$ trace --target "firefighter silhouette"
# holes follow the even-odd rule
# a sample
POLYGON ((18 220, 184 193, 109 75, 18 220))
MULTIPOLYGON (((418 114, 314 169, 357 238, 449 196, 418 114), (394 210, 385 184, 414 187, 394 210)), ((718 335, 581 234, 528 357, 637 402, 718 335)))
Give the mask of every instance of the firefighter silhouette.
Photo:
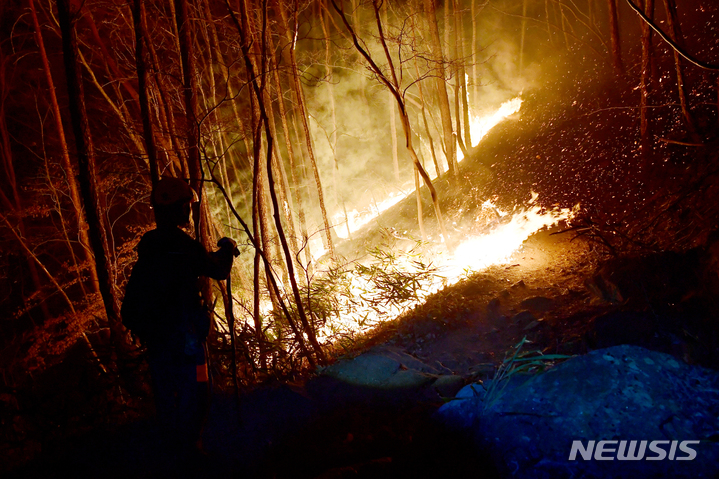
POLYGON ((210 327, 210 315, 201 297, 199 277, 207 277, 221 280, 228 277, 237 251, 235 241, 223 237, 218 243, 219 251, 208 253, 201 243, 188 235, 180 228, 189 224, 192 203, 196 201, 197 195, 184 180, 165 176, 154 187, 151 197, 157 228, 144 234, 138 245, 138 259, 131 273, 121 311, 123 322, 147 348, 153 390, 158 419, 163 432, 174 445, 191 448, 201 448, 201 435, 205 417, 209 407, 210 388, 205 341, 210 327))

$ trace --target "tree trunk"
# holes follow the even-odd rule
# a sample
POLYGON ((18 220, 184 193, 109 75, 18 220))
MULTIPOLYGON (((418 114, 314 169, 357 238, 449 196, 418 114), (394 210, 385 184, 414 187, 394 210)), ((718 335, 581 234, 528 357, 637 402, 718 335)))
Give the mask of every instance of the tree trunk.
POLYGON ((523 0, 522 8, 521 27, 520 47, 519 58, 519 64, 518 71, 520 79, 522 78, 524 66, 524 51, 526 31, 527 10, 527 6, 528 0, 523 0))
MULTIPOLYGON (((336 260, 334 246, 331 234, 331 226, 329 223, 326 210, 322 185, 312 143, 311 132, 307 118, 307 109, 302 86, 299 76, 298 68, 295 51, 296 46, 295 41, 296 32, 289 27, 289 22, 281 4, 279 9, 287 38, 290 43, 289 51, 293 83, 293 88, 295 91, 298 103, 298 114, 301 116, 307 150, 316 185, 318 198, 324 229, 322 237, 332 260, 336 260)), ((293 25, 297 25, 297 15, 299 7, 297 0, 295 0, 293 12, 293 25)))
MULTIPOLYGON (((649 96, 651 92, 651 76, 653 48, 652 47, 652 31, 649 25, 645 22, 640 20, 641 24, 642 52, 642 66, 640 82, 640 142, 641 154, 646 165, 651 147, 648 112, 649 100, 649 96)), ((643 9, 648 18, 652 19, 654 12, 654 0, 644 0, 643 5, 643 9)))
POLYGON ((478 56, 477 49, 477 26, 476 17, 478 13, 476 11, 476 0, 471 0, 472 33, 471 55, 472 67, 472 89, 473 93, 472 98, 473 107, 478 108, 478 87, 479 81, 477 71, 478 56))
POLYGON ((71 160, 54 83, 52 76, 50 64, 47 56, 35 7, 34 0, 28 0, 31 17, 33 24, 35 37, 43 67, 43 72, 48 85, 48 90, 50 97, 50 103, 53 113, 53 118, 58 135, 61 163, 65 175, 73 211, 77 222, 79 239, 82 246, 82 258, 89 263, 89 272, 93 292, 100 292, 100 281, 98 277, 87 225, 83 212, 81 196, 76 169, 71 160))
MULTIPOLYGON (((266 112, 263 101, 264 95, 262 90, 266 83, 265 59, 263 57, 259 75, 255 70, 249 49, 250 42, 258 40, 250 34, 248 8, 244 0, 240 1, 242 24, 236 17, 226 0, 226 5, 241 38, 241 45, 247 72, 261 118, 261 125, 264 125, 264 132, 268 147, 266 164, 271 197, 275 212, 275 225, 281 241, 289 271, 289 276, 299 318, 304 330, 317 358, 321 362, 325 361, 324 355, 306 315, 294 273, 294 264, 283 229, 279 213, 280 209, 274 189, 274 181, 272 173, 272 150, 273 142, 266 112)), ((284 302, 280 300, 280 304, 301 348, 305 353, 311 366, 315 365, 312 355, 306 347, 303 335, 297 329, 292 316, 285 308, 284 302)), ((263 14, 262 47, 261 51, 264 57, 266 47, 266 18, 263 14)), ((258 135, 255 141, 260 141, 258 135)), ((255 151, 259 150, 256 145, 255 151)), ((272 285, 276 288, 274 281, 272 285)))
POLYGON ((420 232, 420 237, 423 242, 426 238, 426 235, 424 227, 423 214, 423 208, 421 196, 421 189, 419 169, 418 169, 415 164, 414 171, 415 192, 416 198, 417 212, 418 224, 420 232))
POLYGON ((623 76, 625 72, 624 65, 622 60, 620 36, 617 7, 616 0, 607 0, 608 6, 609 20, 611 43, 613 63, 615 72, 618 76, 623 76))
POLYGON ((333 176, 333 190, 335 197, 334 199, 337 206, 342 206, 348 238, 352 237, 351 231, 344 198, 338 191, 337 177, 339 174, 338 147, 338 139, 337 135, 338 127, 336 112, 336 105, 333 80, 334 81, 331 52, 331 44, 328 25, 325 19, 325 15, 331 16, 330 12, 326 7, 326 0, 322 0, 322 7, 319 13, 324 36, 325 44, 326 83, 329 91, 330 107, 332 122, 332 131, 329 139, 334 161, 333 176))
MULTIPOLYGON (((194 87, 195 63, 192 46, 191 29, 189 21, 187 0, 173 0, 176 14, 176 23, 179 36, 179 51, 182 67, 182 86, 186 120, 187 148, 188 152, 187 157, 191 185, 202 202, 202 171, 199 148, 199 136, 197 118, 197 100, 194 87)), ((193 207, 193 219, 196 237, 206 248, 210 246, 208 242, 208 232, 206 224, 201 215, 198 207, 193 207)))
MULTIPOLYGON (((460 13, 455 11, 455 28, 458 33, 458 53, 459 57, 457 58, 459 71, 459 76, 464 132, 464 141, 468 149, 472 147, 470 115, 468 102, 467 79, 465 64, 464 33, 464 28, 463 17, 460 13)), ((455 9, 456 11, 457 0, 454 0, 455 9)))
POLYGON ((451 252, 452 248, 449 245, 449 238, 446 231, 437 193, 431 180, 421 163, 412 144, 412 131, 404 100, 399 89, 399 84, 393 61, 384 38, 382 24, 379 13, 378 0, 373 0, 373 6, 379 34, 379 39, 384 51, 388 64, 388 68, 391 74, 391 79, 387 78, 380 67, 376 64, 369 53, 361 46, 358 38, 348 21, 344 13, 334 0, 332 0, 333 6, 341 17, 346 28, 352 37, 353 43, 356 49, 365 59, 373 72, 386 87, 391 91, 397 102, 407 150, 416 168, 430 192, 440 231, 447 247, 451 252))
POLYGON ((433 138, 429 126, 426 113, 426 107, 423 90, 422 83, 419 79, 420 75, 417 63, 417 59, 415 56, 414 61, 415 71, 418 79, 417 83, 421 106, 421 113, 425 130, 428 140, 437 178, 439 178, 442 172, 435 151, 433 138))
MULTIPOLYGON (((685 89, 684 75, 681 57, 677 50, 673 49, 674 60, 677 79, 677 87, 682 111, 688 131, 693 136, 695 140, 698 140, 696 126, 692 115, 690 109, 685 89)), ((684 43, 678 19, 675 0, 663 0, 666 12, 670 38, 682 48, 684 43)))
POLYGON ((136 62, 139 90, 139 99, 144 135, 145 149, 147 154, 152 185, 155 185, 159 178, 156 150, 152 126, 147 85, 147 79, 144 56, 144 48, 145 36, 142 22, 144 6, 144 0, 133 0, 133 20, 135 32, 136 62))
POLYGON ((437 72, 436 77, 436 85, 443 129, 445 150, 449 172, 452 177, 456 177, 457 173, 456 168, 456 141, 453 134, 452 120, 450 111, 449 100, 446 87, 446 77, 442 50, 436 15, 436 10, 434 0, 423 0, 428 23, 429 23, 432 58, 436 65, 437 72))
MULTIPOLYGON (((281 93, 283 90, 277 66, 277 62, 274 57, 275 53, 275 49, 271 34, 268 39, 270 45, 271 59, 272 63, 271 68, 276 89, 278 93, 278 109, 289 160, 291 180, 294 187, 294 203, 297 209, 300 229, 300 233, 305 240, 308 236, 305 219, 303 201, 301 193, 301 186, 298 181, 297 176, 297 161, 295 157, 294 149, 287 118, 287 113, 285 107, 284 99, 281 93)), ((309 249, 305 248, 305 255, 307 263, 307 267, 310 267, 312 259, 309 249)))
POLYGON ((110 326, 114 334, 116 345, 124 343, 119 312, 119 306, 113 280, 115 270, 109 260, 106 226, 102 220, 100 194, 97 190, 95 167, 95 156, 85 106, 81 73, 79 69, 76 35, 73 24, 79 12, 70 10, 69 0, 57 0, 58 16, 62 37, 63 57, 67 82, 71 122, 78 156, 80 189, 84 204, 85 220, 88 226, 90 240, 96 261, 97 275, 100 281, 100 290, 110 326))

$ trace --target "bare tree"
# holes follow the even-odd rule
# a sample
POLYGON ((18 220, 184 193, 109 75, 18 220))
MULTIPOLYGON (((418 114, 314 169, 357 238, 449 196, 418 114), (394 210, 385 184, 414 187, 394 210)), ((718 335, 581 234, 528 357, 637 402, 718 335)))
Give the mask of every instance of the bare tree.
POLYGON ((449 248, 449 238, 446 231, 437 193, 429 176, 419 160, 412 143, 412 130, 403 95, 401 91, 396 71, 384 37, 383 28, 379 10, 379 0, 373 0, 374 13, 379 35, 379 39, 386 57, 391 78, 387 77, 383 71, 375 62, 367 50, 361 45, 360 40, 348 20, 341 6, 332 0, 332 5, 341 18, 347 31, 351 36, 354 46, 366 61, 377 78, 387 87, 394 97, 397 103, 405 139, 405 145, 415 167, 421 176, 431 195, 436 216, 443 239, 449 248))

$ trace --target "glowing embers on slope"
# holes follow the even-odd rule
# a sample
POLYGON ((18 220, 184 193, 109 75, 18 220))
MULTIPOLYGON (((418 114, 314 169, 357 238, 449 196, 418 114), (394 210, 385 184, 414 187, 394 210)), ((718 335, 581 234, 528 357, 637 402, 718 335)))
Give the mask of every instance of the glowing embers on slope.
POLYGON ((376 288, 378 283, 371 274, 367 274, 368 265, 345 272, 342 280, 347 282, 341 298, 335 302, 337 314, 325 323, 318 333, 321 340, 330 342, 341 336, 353 336, 367 331, 380 323, 394 318, 422 303, 432 294, 447 286, 455 283, 469 274, 491 266, 505 264, 510 261, 514 253, 520 250, 524 241, 543 228, 550 227, 564 220, 571 220, 578 208, 545 210, 536 204, 537 195, 533 193, 532 198, 525 206, 517 207, 511 212, 502 211, 488 199, 477 213, 476 233, 467 235, 455 248, 453 253, 424 251, 420 255, 416 250, 389 252, 394 257, 390 263, 376 262, 393 281, 403 281, 403 274, 415 287, 414 294, 389 300, 376 288))

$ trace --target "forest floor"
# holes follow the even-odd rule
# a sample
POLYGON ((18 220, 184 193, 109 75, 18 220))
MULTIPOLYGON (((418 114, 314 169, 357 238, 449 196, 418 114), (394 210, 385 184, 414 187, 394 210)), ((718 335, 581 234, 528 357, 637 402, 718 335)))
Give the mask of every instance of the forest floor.
MULTIPOLYGON (((113 431, 98 431, 45 446, 41 457, 9 477, 320 477, 324 478, 369 477, 448 477, 472 470, 477 477, 493 477, 492 463, 477 455, 463 439, 455 436, 434 422, 431 415, 444 403, 441 395, 431 390, 376 390, 344 384, 320 374, 309 377, 302 384, 266 386, 243 397, 239 420, 233 397, 216 393, 203 442, 209 455, 192 460, 160 445, 158 432, 150 419, 139 421, 113 431)), ((354 356, 368 350, 389 349, 395 353, 406 354, 425 365, 459 376, 464 384, 491 378, 502 359, 525 336, 530 342, 527 349, 568 354, 586 353, 592 318, 615 306, 591 294, 586 285, 595 267, 595 257, 585 243, 555 229, 533 235, 507 265, 492 267, 440 292, 399 320, 386 325, 354 356)))

